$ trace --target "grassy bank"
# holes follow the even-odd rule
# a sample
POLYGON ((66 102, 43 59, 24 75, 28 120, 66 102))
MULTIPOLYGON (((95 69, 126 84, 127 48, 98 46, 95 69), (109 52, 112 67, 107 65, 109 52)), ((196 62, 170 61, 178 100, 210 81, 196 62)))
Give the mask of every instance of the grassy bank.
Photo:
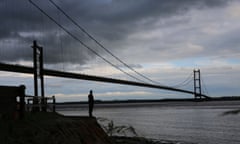
POLYGON ((93 143, 102 144, 110 144, 112 143, 109 138, 106 134, 100 127, 97 122, 95 118, 81 117, 65 117, 55 113, 26 113, 25 119, 21 120, 9 120, 0 119, 0 143, 3 144, 95 144, 93 143))

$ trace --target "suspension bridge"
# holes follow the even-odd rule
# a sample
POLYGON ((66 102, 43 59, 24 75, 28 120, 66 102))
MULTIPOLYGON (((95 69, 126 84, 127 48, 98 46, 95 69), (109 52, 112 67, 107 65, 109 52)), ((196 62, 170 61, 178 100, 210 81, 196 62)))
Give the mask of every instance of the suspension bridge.
MULTIPOLYGON (((37 45, 35 40, 32 46, 33 50, 33 63, 34 63, 33 67, 23 65, 19 65, 13 64, 8 63, 9 59, 5 57, 12 52, 6 48, 0 52, 2 52, 0 62, 0 71, 15 72, 19 73, 34 74, 34 84, 35 96, 39 96, 38 91, 38 82, 40 79, 41 85, 41 96, 44 97, 44 76, 49 76, 67 78, 101 82, 135 86, 165 90, 179 92, 188 94, 192 94, 197 99, 208 98, 210 97, 202 92, 202 86, 200 74, 200 70, 194 70, 194 76, 193 80, 194 82, 193 91, 181 89, 176 86, 167 86, 149 78, 136 70, 125 62, 120 58, 114 54, 108 49, 84 28, 70 15, 56 3, 51 0, 49 2, 53 8, 57 11, 57 14, 63 16, 65 21, 67 21, 77 29, 77 32, 74 32, 65 25, 61 23, 60 18, 56 18, 56 16, 52 16, 49 11, 41 7, 41 5, 31 0, 26 0, 26 7, 24 8, 29 8, 31 5, 31 12, 27 13, 33 17, 37 15, 42 17, 45 21, 49 21, 44 25, 48 25, 41 31, 45 32, 35 32, 34 34, 25 32, 19 32, 19 36, 20 38, 28 41, 24 44, 20 45, 22 55, 18 54, 16 59, 25 59, 29 62, 31 57, 28 49, 26 49, 26 44, 28 44, 30 36, 35 35, 34 38, 39 38, 43 41, 49 41, 48 39, 44 39, 45 34, 50 33, 46 27, 55 27, 57 35, 54 36, 52 42, 58 41, 60 43, 60 49, 54 49, 43 51, 43 48, 37 45), (45 67, 44 61, 50 63, 57 62, 68 63, 74 61, 74 63, 79 62, 79 51, 83 57, 85 55, 81 53, 91 53, 112 67, 121 72, 133 80, 125 80, 100 76, 82 74, 69 72, 67 71, 62 71, 46 68, 45 67), (124 69, 120 67, 111 60, 105 57, 101 54, 99 48, 116 61, 132 72, 130 73, 124 69), (86 50, 85 52, 81 49, 76 51, 76 49, 70 47, 63 44, 63 38, 67 38, 70 41, 75 44, 73 47, 80 47, 86 50), (55 55, 52 53, 61 51, 61 54, 55 55), (90 44, 82 39, 87 39, 92 42, 90 44), (3 51, 9 51, 9 53, 4 54, 3 51), (64 55, 71 55, 66 58, 65 59, 64 55), (79 36, 80 32, 84 37, 79 36), (94 46, 99 49, 94 48, 92 43, 94 43, 94 46), (43 59, 43 55, 46 56, 43 59), (58 40, 54 39, 59 38, 58 40), (131 74, 134 73, 135 75, 131 74)), ((186 84, 190 82, 188 77, 180 86, 186 84)), ((14 11, 13 11, 16 15, 20 15, 14 11)), ((4 44, 0 45, 4 49, 4 44)), ((6 43, 12 43, 7 41, 6 43)), ((18 26, 20 29, 22 28, 18 26)))
POLYGON ((36 41, 34 41, 32 46, 34 50, 34 59, 33 64, 34 62, 34 67, 30 67, 10 64, 0 63, 0 71, 14 72, 21 73, 30 74, 34 74, 35 94, 35 96, 38 96, 38 78, 40 78, 41 86, 41 94, 44 98, 44 76, 49 76, 67 78, 85 80, 91 81, 95 81, 109 83, 121 84, 126 85, 137 86, 142 87, 159 89, 173 91, 180 92, 188 94, 193 94, 196 99, 200 98, 200 99, 204 98, 208 98, 209 99, 210 97, 204 94, 202 94, 201 87, 201 83, 200 70, 194 70, 194 91, 190 91, 173 87, 161 85, 132 81, 123 80, 119 79, 108 78, 106 77, 96 76, 81 74, 66 72, 59 71, 55 70, 45 69, 43 67, 43 56, 42 48, 37 45, 36 41), (40 47, 40 51, 38 51, 39 49, 40 47))

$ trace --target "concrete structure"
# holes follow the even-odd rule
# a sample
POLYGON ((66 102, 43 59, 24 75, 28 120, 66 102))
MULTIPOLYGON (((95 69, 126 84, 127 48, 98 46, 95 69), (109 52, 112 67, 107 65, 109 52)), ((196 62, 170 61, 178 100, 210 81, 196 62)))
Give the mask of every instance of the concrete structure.
POLYGON ((25 105, 25 86, 22 85, 18 87, 14 86, 0 86, 0 114, 2 118, 8 118, 12 119, 22 118, 24 117, 25 105))

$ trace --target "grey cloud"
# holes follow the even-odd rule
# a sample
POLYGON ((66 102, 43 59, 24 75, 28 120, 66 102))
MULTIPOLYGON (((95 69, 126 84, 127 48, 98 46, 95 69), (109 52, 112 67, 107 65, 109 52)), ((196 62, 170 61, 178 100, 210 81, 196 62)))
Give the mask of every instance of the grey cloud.
MULTIPOLYGON (((138 64, 128 64, 129 67, 130 65, 130 67, 135 69, 136 67, 136 69, 141 68, 142 68, 142 65, 138 64)), ((121 67, 124 68, 127 66, 121 65, 116 65, 121 68, 121 67)))
MULTIPOLYGON (((118 43, 126 39, 128 35, 142 29, 150 28, 158 19, 166 18, 184 13, 193 8, 206 8, 217 7, 226 5, 229 1, 221 0, 173 0, 166 0, 162 1, 156 0, 140 0, 136 1, 130 0, 126 1, 108 0, 103 1, 93 0, 87 1, 83 0, 79 1, 72 0, 66 1, 55 0, 59 5, 100 41, 104 41, 106 44, 113 45, 112 43, 118 43), (145 20, 147 21, 145 25, 138 24, 145 20)), ((17 45, 4 50, 3 54, 7 54, 8 56, 1 56, 0 60, 11 61, 26 60, 28 61, 32 59, 32 55, 29 49, 32 40, 35 39, 39 40, 45 47, 45 61, 50 64, 59 63, 75 63, 84 64, 89 60, 95 58, 95 55, 86 49, 69 36, 43 15, 27 1, 20 1, 11 0, 0 2, 0 16, 3 20, 0 25, 0 45, 5 45, 7 39, 15 39, 16 41, 8 45, 17 45), (31 33, 24 36, 20 33, 31 33), (58 36, 58 33, 64 33, 64 34, 58 36), (38 35, 39 32, 42 35, 38 35)), ((97 52, 104 53, 91 42, 78 30, 65 18, 47 1, 33 1, 35 2, 58 21, 90 46, 93 46, 97 52)), ((114 49, 114 47, 110 47, 110 49, 114 49)))
POLYGON ((232 52, 230 54, 238 52, 239 54, 240 52, 240 48, 239 50, 240 44, 240 40, 239 36, 238 36, 240 32, 240 28, 238 28, 223 34, 215 36, 212 37, 207 40, 206 41, 204 44, 205 47, 207 47, 207 49, 212 51, 214 53, 229 54, 222 50, 227 50, 228 52, 232 52))
POLYGON ((115 40, 123 39, 129 33, 135 32, 137 30, 141 29, 145 29, 148 25, 141 26, 143 25, 138 26, 140 22, 146 20, 152 23, 146 23, 150 26, 160 19, 182 14, 193 8, 209 8, 214 7, 221 6, 225 5, 228 1, 222 0, 199 0, 201 1, 193 0, 167 0, 163 1, 155 0, 139 0, 136 2, 135 0, 121 1, 114 0, 107 3, 98 3, 98 5, 91 4, 95 1, 88 1, 86 5, 90 8, 85 8, 85 11, 81 11, 82 9, 78 13, 78 7, 74 10, 75 14, 72 12, 73 16, 80 13, 81 16, 77 15, 77 17, 83 21, 87 21, 91 23, 86 24, 90 30, 103 37, 104 38, 112 40, 115 36, 115 40), (82 12, 85 15, 81 15, 82 12), (138 29, 136 28, 141 27, 138 29))
POLYGON ((113 0, 108 2, 86 1, 81 1, 81 6, 77 7, 79 3, 75 1, 75 7, 74 11, 78 14, 84 13, 83 15, 83 19, 95 21, 100 21, 104 23, 104 21, 113 22, 116 24, 119 23, 124 23, 127 21, 134 21, 148 17, 170 16, 176 14, 181 13, 192 8, 196 8, 211 7, 221 6, 227 3, 227 1, 225 0, 180 0, 182 1, 176 0, 166 0, 162 1, 156 0, 126 0, 121 1, 115 0, 113 0))

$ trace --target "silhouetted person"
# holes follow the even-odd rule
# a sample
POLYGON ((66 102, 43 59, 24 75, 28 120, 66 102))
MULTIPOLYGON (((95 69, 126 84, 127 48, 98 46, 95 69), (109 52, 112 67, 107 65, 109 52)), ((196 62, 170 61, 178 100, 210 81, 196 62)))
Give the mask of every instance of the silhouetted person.
POLYGON ((89 117, 92 117, 92 113, 94 105, 94 98, 92 92, 92 90, 90 90, 90 92, 88 96, 89 110, 89 117))

